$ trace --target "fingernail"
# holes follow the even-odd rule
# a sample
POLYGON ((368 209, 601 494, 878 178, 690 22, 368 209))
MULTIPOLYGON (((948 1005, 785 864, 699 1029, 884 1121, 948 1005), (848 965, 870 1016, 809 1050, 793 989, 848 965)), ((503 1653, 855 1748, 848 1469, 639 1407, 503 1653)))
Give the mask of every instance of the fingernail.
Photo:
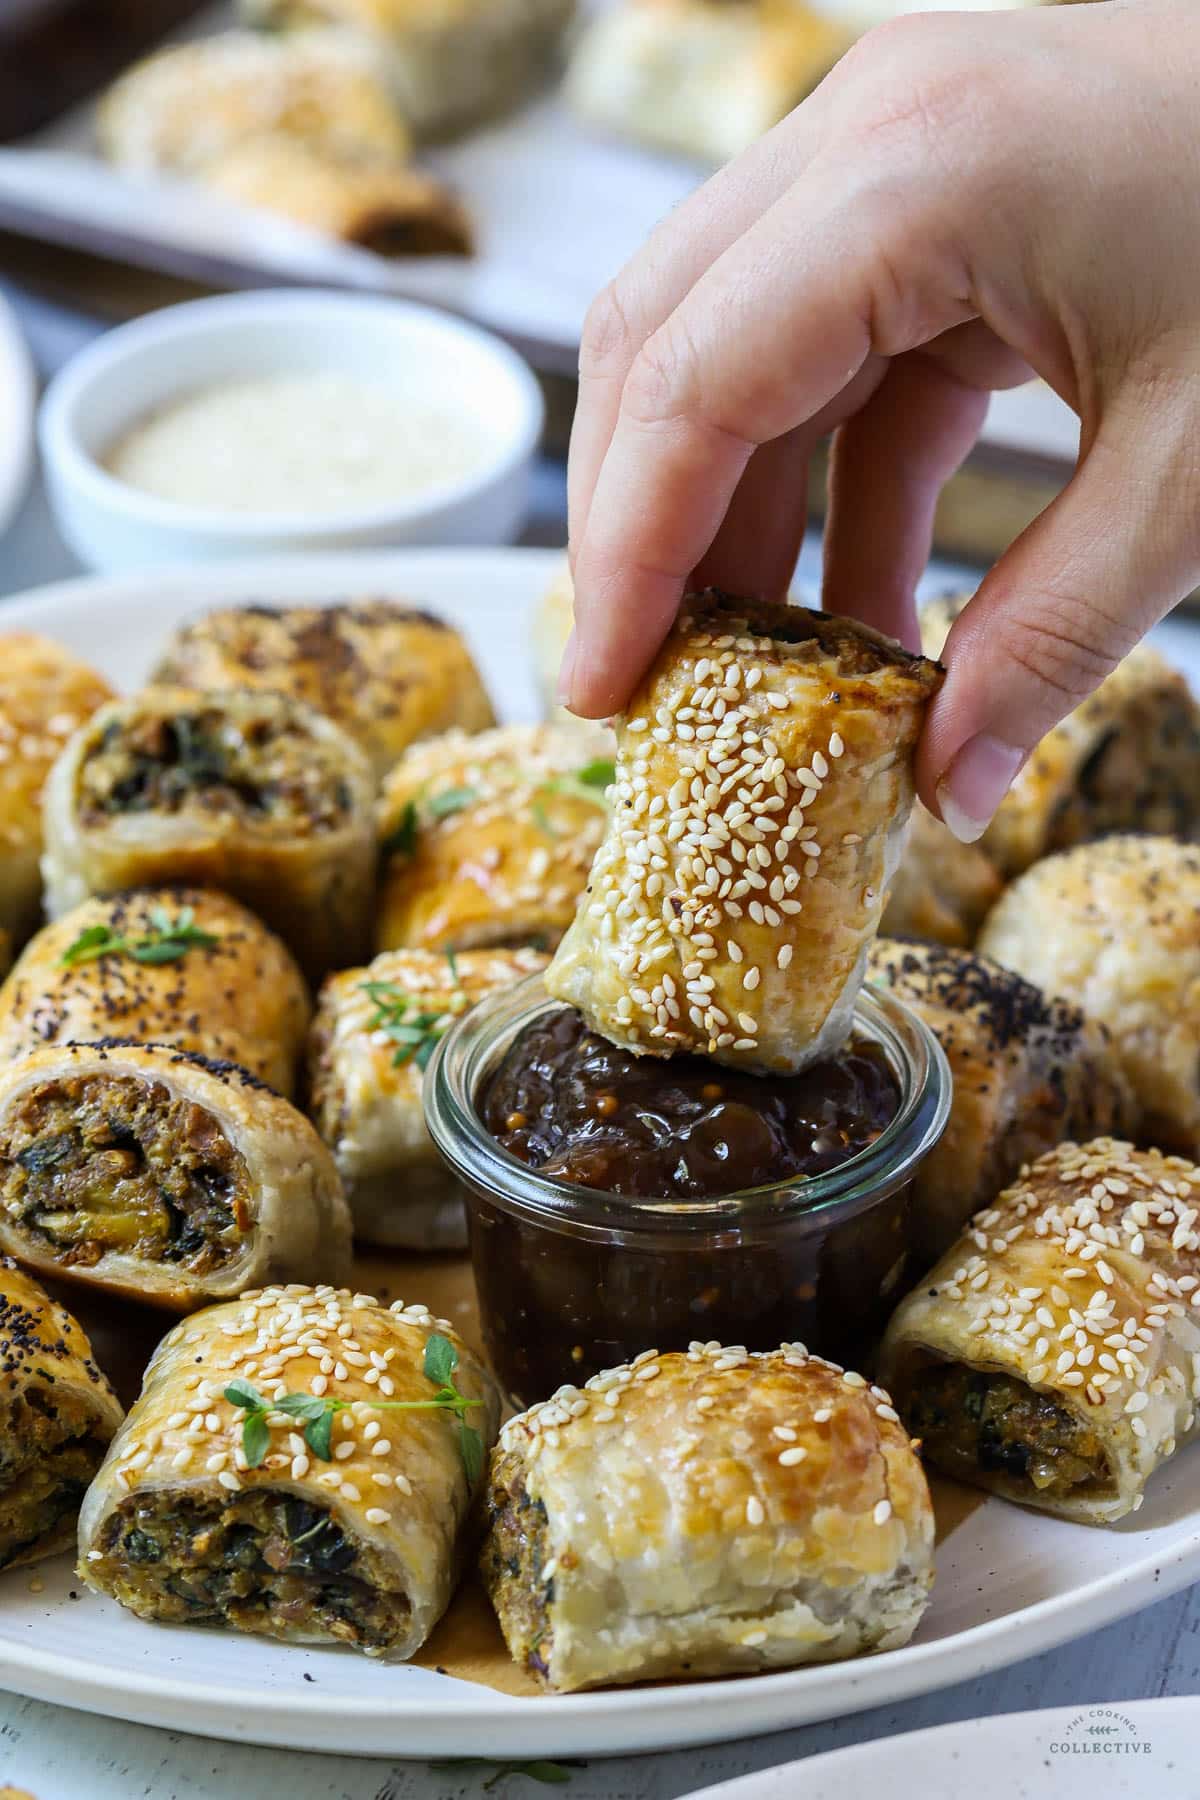
POLYGON ((564 651, 557 681, 555 699, 560 706, 569 707, 571 702, 574 675, 578 650, 576 629, 573 627, 568 638, 564 651))
POLYGON ((1024 761, 1025 751, 987 734, 981 734, 964 743, 937 785, 936 795, 943 820, 957 839, 965 843, 975 842, 983 835, 1024 761))

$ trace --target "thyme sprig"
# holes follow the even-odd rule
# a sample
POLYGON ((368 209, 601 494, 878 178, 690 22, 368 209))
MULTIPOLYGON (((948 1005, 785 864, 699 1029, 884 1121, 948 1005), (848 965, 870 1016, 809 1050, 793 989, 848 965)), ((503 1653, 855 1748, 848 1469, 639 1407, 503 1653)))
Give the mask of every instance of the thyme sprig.
POLYGON ((136 962, 153 965, 167 964, 181 959, 191 948, 211 948, 219 942, 217 936, 195 925, 193 907, 181 908, 173 921, 164 907, 155 906, 149 912, 150 927, 143 935, 132 937, 116 931, 108 924, 98 924, 85 928, 63 954, 60 960, 63 967, 73 967, 111 955, 126 955, 136 962))
POLYGON ((549 836, 563 835, 551 822, 542 799, 542 795, 561 795, 591 804, 603 811, 607 811, 606 791, 615 779, 615 761, 610 758, 596 758, 576 771, 550 776, 540 783, 533 800, 531 810, 537 826, 549 836))
POLYGON ((336 1414, 360 1404, 375 1410, 418 1411, 447 1411, 457 1420, 459 1450, 469 1484, 475 1485, 483 1471, 484 1449, 481 1434, 467 1422, 466 1412, 484 1403, 461 1394, 454 1377, 459 1360, 458 1350, 445 1336, 433 1332, 426 1345, 422 1372, 436 1390, 429 1400, 392 1400, 348 1401, 332 1396, 318 1396, 308 1392, 287 1393, 277 1399, 266 1399, 246 1379, 237 1378, 224 1389, 224 1399, 245 1413, 242 1431, 242 1449, 250 1469, 261 1466, 270 1446, 270 1416, 279 1413, 302 1424, 304 1441, 319 1460, 332 1461, 332 1428, 336 1414))
MULTIPOLYGON (((415 996, 384 980, 371 980, 360 984, 361 989, 373 1003, 375 1010, 368 1027, 387 1036, 396 1046, 392 1061, 393 1067, 401 1068, 413 1060, 423 1072, 431 1058, 438 1042, 453 1021, 454 1014, 448 1010, 433 1011, 421 1006, 415 996)), ((457 990, 462 992, 457 964, 451 952, 446 955, 457 990)))

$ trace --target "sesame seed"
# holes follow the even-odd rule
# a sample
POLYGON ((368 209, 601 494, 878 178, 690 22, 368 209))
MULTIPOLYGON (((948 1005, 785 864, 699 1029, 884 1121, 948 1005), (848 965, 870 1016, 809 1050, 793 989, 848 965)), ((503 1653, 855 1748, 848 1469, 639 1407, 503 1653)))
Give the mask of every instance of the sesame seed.
POLYGON ((757 1496, 751 1494, 746 1503, 746 1521, 752 1526, 758 1526, 764 1522, 765 1514, 762 1503, 757 1496))
POLYGON ((367 1522, 374 1525, 383 1525, 388 1523, 391 1515, 384 1509, 379 1507, 368 1507, 364 1515, 367 1522))
POLYGON ((879 1501, 873 1509, 873 1521, 878 1527, 886 1524, 892 1515, 892 1502, 886 1498, 879 1501))
POLYGON ((779 1464, 785 1467, 794 1466, 805 1460, 808 1454, 807 1449, 798 1444, 779 1452, 778 1459, 779 1464))

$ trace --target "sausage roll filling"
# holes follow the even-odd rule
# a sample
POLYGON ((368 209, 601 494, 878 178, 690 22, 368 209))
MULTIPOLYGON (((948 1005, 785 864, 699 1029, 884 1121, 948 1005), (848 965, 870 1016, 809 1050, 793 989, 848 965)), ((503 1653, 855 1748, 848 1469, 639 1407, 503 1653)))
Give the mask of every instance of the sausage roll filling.
POLYGON ((1046 1498, 1061 1498, 1088 1488, 1102 1493, 1111 1482, 1108 1460, 1096 1431, 1049 1396, 1010 1375, 972 1370, 962 1365, 932 1361, 913 1376, 906 1414, 910 1427, 921 1440, 926 1456, 948 1474, 969 1480, 992 1476, 1028 1484, 1046 1498))

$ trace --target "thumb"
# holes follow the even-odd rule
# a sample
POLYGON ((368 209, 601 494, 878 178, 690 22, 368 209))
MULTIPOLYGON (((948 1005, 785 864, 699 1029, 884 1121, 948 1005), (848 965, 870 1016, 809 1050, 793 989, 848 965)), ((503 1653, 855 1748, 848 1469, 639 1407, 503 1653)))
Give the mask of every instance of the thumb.
POLYGON ((1164 430, 1162 413, 1139 430, 1098 434, 1066 489, 1005 554, 955 623, 943 651, 948 677, 930 710, 917 758, 917 785, 922 798, 964 842, 979 839, 1030 752, 1041 738, 1093 691, 1148 629, 1195 586, 1200 574, 1200 528, 1196 518, 1200 487, 1185 426, 1194 427, 1195 404, 1179 405, 1178 430, 1164 430))

